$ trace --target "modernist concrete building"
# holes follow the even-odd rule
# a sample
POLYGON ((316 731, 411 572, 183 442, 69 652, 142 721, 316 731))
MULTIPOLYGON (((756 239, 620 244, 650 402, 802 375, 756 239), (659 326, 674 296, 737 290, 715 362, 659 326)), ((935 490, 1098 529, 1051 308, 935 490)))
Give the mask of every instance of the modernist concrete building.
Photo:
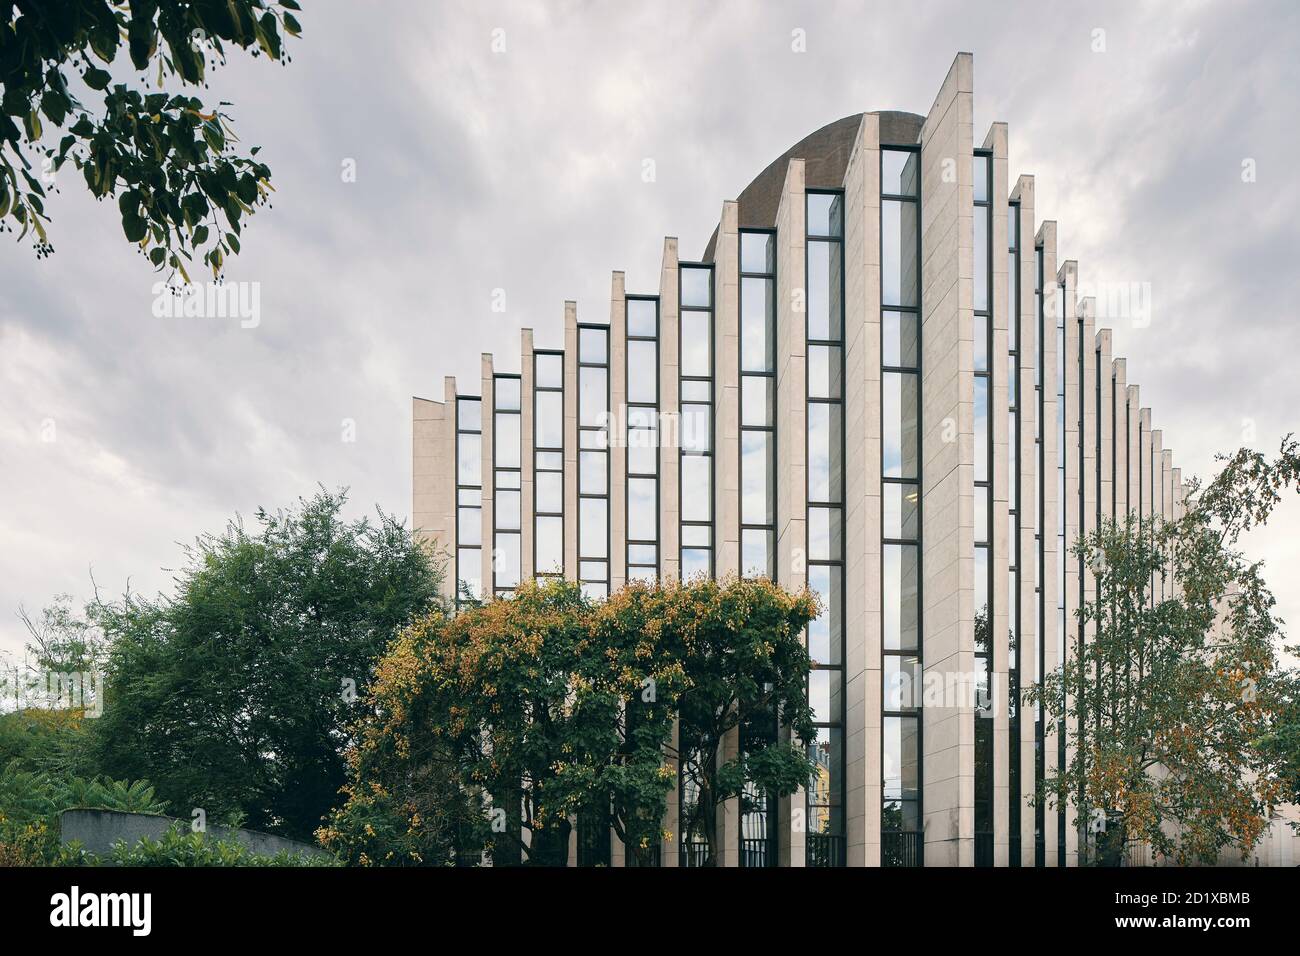
MULTIPOLYGON (((766 167, 734 201, 723 202, 718 227, 705 248, 684 258, 675 238, 665 238, 659 288, 627 290, 622 272, 613 272, 608 316, 579 316, 575 302, 565 303, 563 342, 544 348, 525 329, 518 363, 483 356, 481 382, 446 381, 443 401, 414 399, 413 524, 454 558, 455 578, 475 593, 506 595, 523 579, 563 574, 599 597, 633 579, 766 574, 785 586, 815 588, 828 610, 808 631, 821 772, 811 791, 743 814, 733 805, 719 815, 726 865, 1074 865, 1081 837, 1067 815, 1031 805, 1035 782, 1064 758, 1064 735, 1026 707, 1005 704, 1078 647, 1075 608, 1093 592, 1092 576, 1066 547, 1108 514, 1174 515, 1184 495, 1179 470, 1108 329, 1097 328, 1095 298, 1081 295, 1078 265, 1057 250, 1055 222, 1036 219, 1034 177, 1009 175, 1005 123, 974 138, 972 56, 958 55, 927 115, 887 111, 851 115, 812 133, 766 167)), ((673 801, 659 865, 690 865, 694 844, 676 832, 673 801)), ((599 836, 573 852, 620 864, 624 854, 599 836)))

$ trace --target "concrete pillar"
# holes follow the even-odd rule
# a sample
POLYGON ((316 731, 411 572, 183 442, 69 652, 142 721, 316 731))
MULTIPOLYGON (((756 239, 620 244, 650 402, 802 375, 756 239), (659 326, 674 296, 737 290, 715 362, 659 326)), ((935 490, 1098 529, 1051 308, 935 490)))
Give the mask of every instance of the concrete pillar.
POLYGON ((1124 358, 1114 358, 1112 369, 1113 380, 1114 424, 1112 451, 1114 459, 1113 508, 1113 518, 1119 523, 1123 522, 1129 510, 1129 482, 1128 478, 1129 458, 1128 452, 1129 444, 1128 436, 1130 427, 1126 362, 1124 358))
MULTIPOLYGON (((973 441, 973 66, 970 54, 958 54, 921 130, 922 200, 922 431, 923 665, 928 680, 942 679, 945 686, 966 687, 974 666, 973 441)), ((962 699, 922 708, 923 804, 926 865, 973 865, 974 781, 974 701, 962 699)))
POLYGON ((412 524, 415 537, 428 547, 434 560, 443 566, 444 570, 440 593, 444 599, 453 600, 455 595, 456 503, 456 395, 454 377, 444 380, 444 398, 442 402, 414 397, 412 401, 412 524))
POLYGON ((723 204, 714 256, 714 328, 713 332, 715 437, 714 444, 714 549, 715 577, 720 580, 740 573, 739 376, 739 265, 738 202, 730 201, 723 204))
MULTIPOLYGON (((1082 489, 1082 462, 1080 458, 1080 425, 1082 410, 1080 399, 1080 370, 1081 344, 1078 326, 1077 263, 1068 259, 1059 267, 1058 278, 1064 305, 1064 407, 1065 447, 1058 452, 1065 463, 1064 501, 1060 503, 1065 519, 1065 533, 1063 546, 1065 553, 1065 584, 1064 603, 1065 617, 1064 664, 1077 658, 1080 582, 1079 563, 1072 551, 1080 533, 1080 496, 1082 489)), ((1067 856, 1062 865, 1071 866, 1077 857, 1077 830, 1073 824, 1075 812, 1067 806, 1065 810, 1065 844, 1067 856)), ((1074 758, 1074 743, 1067 730, 1066 749, 1066 765, 1074 758)))
POLYGON ((882 677, 881 672, 881 517, 880 192, 879 117, 864 113, 844 179, 845 203, 844 244, 845 275, 844 360, 844 424, 845 434, 844 491, 845 687, 846 861, 849 866, 880 866, 882 789, 881 744, 882 677))
MULTIPOLYGON (((806 586, 806 313, 806 224, 804 162, 801 158, 789 160, 776 219, 777 229, 776 375, 777 473, 781 476, 776 497, 778 583, 790 590, 800 590, 806 586)), ((780 865, 803 867, 805 858, 806 795, 803 789, 779 801, 778 852, 780 865)))

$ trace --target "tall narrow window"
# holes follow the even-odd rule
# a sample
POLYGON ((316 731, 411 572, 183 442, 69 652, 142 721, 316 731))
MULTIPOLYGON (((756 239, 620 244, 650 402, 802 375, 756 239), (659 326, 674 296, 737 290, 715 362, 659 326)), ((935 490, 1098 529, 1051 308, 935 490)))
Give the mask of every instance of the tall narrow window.
POLYGON ((607 326, 579 325, 578 330, 579 341, 578 450, 579 511, 578 516, 579 578, 584 594, 593 599, 602 599, 608 596, 610 555, 608 434, 609 428, 609 339, 607 326))
POLYGON ((629 580, 655 581, 658 576, 659 472, 659 301, 655 297, 629 296, 626 300, 627 335, 626 362, 627 399, 626 412, 627 470, 626 507, 627 575, 629 580))
MULTIPOLYGON (((1036 354, 1035 397, 1036 401, 1035 466, 1035 605, 1038 640, 1037 647, 1035 681, 1040 687, 1045 679, 1046 617, 1043 584, 1046 579, 1046 531, 1043 520, 1045 512, 1045 395, 1043 374, 1045 355, 1046 325, 1044 248, 1040 245, 1035 245, 1035 318, 1034 322, 1036 354)), ((1041 702, 1035 702, 1035 795, 1041 792, 1045 778, 1045 721, 1041 702)), ((1035 867, 1045 867, 1045 808, 1041 798, 1035 797, 1035 867)))
POLYGON ((843 193, 810 191, 806 195, 807 237, 806 248, 807 480, 806 545, 808 585, 818 595, 824 612, 808 627, 807 640, 813 668, 809 676, 809 695, 816 731, 812 752, 818 768, 807 794, 806 862, 808 866, 842 866, 845 858, 844 799, 844 713, 843 472, 844 450, 843 413, 843 193))
POLYGON ((972 160, 974 192, 973 229, 974 270, 973 277, 974 433, 974 649, 976 697, 974 711, 974 811, 975 865, 988 867, 993 865, 993 710, 991 698, 993 643, 993 568, 991 516, 993 512, 992 449, 992 398, 993 394, 992 355, 993 298, 992 293, 992 157, 990 152, 978 151, 972 160))
POLYGON ((775 581, 775 381, 775 235, 772 231, 744 230, 740 234, 739 318, 740 330, 739 366, 740 380, 740 469, 741 573, 748 577, 765 576, 775 581))
POLYGON ((512 595, 519 582, 520 575, 521 519, 521 394, 521 378, 517 375, 497 375, 493 377, 494 395, 494 511, 493 591, 498 598, 512 595))
POLYGON ((1008 858, 1010 867, 1021 865, 1021 801, 1020 797, 1021 767, 1020 733, 1021 729, 1020 699, 1022 655, 1018 652, 1021 630, 1020 584, 1021 556, 1020 538, 1021 522, 1020 450, 1021 430, 1019 383, 1019 343, 1020 203, 1012 202, 1008 208, 1007 298, 1006 309, 1008 336, 1007 388, 1008 398, 1008 495, 1008 582, 1007 595, 1008 637, 1008 793, 1008 858))
POLYGON ((679 272, 680 298, 679 365, 680 411, 678 425, 679 430, 681 507, 680 542, 681 579, 702 575, 710 578, 713 573, 713 467, 714 427, 713 362, 713 266, 681 262, 679 272))
POLYGON ((921 703, 922 660, 921 647, 921 482, 920 449, 921 418, 920 385, 921 356, 919 276, 920 246, 920 154, 916 149, 881 148, 881 428, 882 572, 881 595, 882 633, 882 866, 919 866, 923 865, 921 703))
MULTIPOLYGON (((1057 670, 1064 668, 1067 636, 1066 590, 1068 542, 1066 532, 1066 517, 1070 504, 1066 498, 1067 461, 1070 454, 1066 441, 1065 338, 1066 334, 1065 319, 1066 300, 1065 289, 1058 282, 1056 316, 1056 352, 1057 466, 1057 545, 1056 562, 1057 584, 1056 634, 1057 670)), ((1063 807, 1057 811, 1057 866, 1064 866, 1066 862, 1066 815, 1063 807)), ((1056 728, 1057 764, 1058 772, 1065 768, 1065 719, 1063 713, 1059 711, 1056 728)))
POLYGON ((457 606, 482 598, 482 403, 479 397, 457 396, 456 403, 457 444, 456 448, 457 542, 455 577, 457 606))
POLYGON ((534 566, 538 580, 563 576, 564 548, 564 481, 563 468, 564 446, 564 411, 563 407, 564 353, 555 351, 536 351, 534 355, 534 566))

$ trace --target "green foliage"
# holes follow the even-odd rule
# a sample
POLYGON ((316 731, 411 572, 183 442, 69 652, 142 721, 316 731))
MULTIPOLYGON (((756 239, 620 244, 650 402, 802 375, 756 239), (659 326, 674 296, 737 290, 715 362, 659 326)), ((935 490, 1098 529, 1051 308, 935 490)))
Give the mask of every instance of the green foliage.
MULTIPOLYGON (((347 802, 318 834, 322 843, 352 862, 441 865, 488 850, 497 864, 565 865, 572 819, 583 814, 607 818, 623 844, 644 864, 661 838, 667 796, 676 785, 671 732, 675 715, 681 714, 688 745, 702 749, 744 724, 783 714, 794 737, 807 743, 813 737, 805 686, 809 666, 800 633, 817 608, 809 595, 789 596, 768 582, 698 582, 651 587, 635 582, 594 607, 573 583, 557 582, 523 584, 513 598, 471 607, 452 617, 437 612, 415 623, 394 643, 376 671, 371 712, 351 754, 347 802)), ((804 745, 755 734, 753 744, 735 760, 699 768, 703 796, 712 806, 754 784, 782 796, 807 784, 813 768, 804 745)))
POLYGON ((119 840, 105 861, 87 857, 81 865, 107 862, 119 866, 148 867, 327 867, 339 865, 337 861, 317 856, 282 851, 273 855, 257 854, 232 837, 222 839, 203 833, 194 833, 182 823, 171 828, 157 841, 145 837, 133 846, 119 840))
POLYGON ((199 97, 164 90, 164 86, 206 86, 208 70, 225 63, 227 48, 238 48, 285 63, 284 35, 300 35, 296 0, 137 0, 128 4, 99 0, 43 0, 11 6, 10 19, 0 31, 0 79, 4 83, 0 110, 0 222, 11 219, 21 238, 32 231, 39 257, 52 251, 46 229, 46 184, 71 159, 96 199, 116 196, 123 231, 157 269, 168 268, 190 281, 184 264, 198 256, 218 275, 225 257, 238 251, 241 220, 269 197, 271 170, 256 159, 257 147, 240 154, 224 103, 209 109, 199 97), (96 116, 80 97, 102 92, 102 111, 96 116), (30 152, 41 165, 34 175, 30 152), (64 134, 52 145, 56 129, 64 134), (124 45, 126 62, 117 59, 124 45))
POLYGON ((65 775, 77 771, 85 733, 83 719, 79 711, 62 709, 26 708, 0 715, 0 766, 6 766, 13 762, 21 769, 65 775))
POLYGON ((1203 490, 1193 481, 1184 513, 1173 520, 1107 522, 1077 543, 1073 555, 1096 575, 1096 598, 1082 606, 1077 618, 1090 637, 1072 652, 1063 667, 1027 695, 1044 706, 1050 727, 1064 720, 1070 760, 1046 780, 1043 798, 1052 806, 1073 805, 1076 824, 1092 831, 1091 850, 1096 863, 1117 864, 1130 841, 1148 844, 1159 858, 1181 865, 1215 862, 1223 848, 1234 847, 1246 854, 1258 840, 1274 807, 1296 795, 1294 728, 1297 677, 1278 665, 1282 629, 1258 562, 1252 562, 1236 548, 1240 535, 1266 520, 1285 490, 1300 491, 1300 449, 1288 436, 1275 460, 1244 448, 1224 461, 1222 472, 1203 490))
POLYGON ((342 520, 345 495, 322 492, 288 511, 257 514, 259 529, 250 534, 237 519, 220 535, 203 536, 189 551, 173 598, 152 601, 129 595, 116 604, 98 606, 96 617, 111 642, 105 679, 107 707, 91 725, 88 760, 117 776, 150 778, 164 799, 179 809, 204 808, 212 820, 238 815, 254 828, 307 839, 331 808, 345 779, 344 753, 348 724, 359 716, 356 694, 363 695, 374 663, 396 630, 437 605, 441 567, 399 522, 381 513, 378 522, 342 520))
POLYGON ((59 844, 59 815, 65 810, 73 808, 91 808, 142 813, 161 813, 167 805, 156 799, 153 787, 141 779, 133 782, 103 778, 88 779, 53 775, 46 772, 20 769, 19 760, 12 760, 0 772, 0 861, 6 860, 15 865, 40 865, 63 861, 66 852, 59 844))

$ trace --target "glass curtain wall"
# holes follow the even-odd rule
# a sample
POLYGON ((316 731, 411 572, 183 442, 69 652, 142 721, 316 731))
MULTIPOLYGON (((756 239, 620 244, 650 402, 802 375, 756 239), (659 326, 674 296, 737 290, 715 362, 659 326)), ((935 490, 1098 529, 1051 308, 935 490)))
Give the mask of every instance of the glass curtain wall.
POLYGON ((457 543, 455 577, 456 583, 456 604, 458 608, 467 602, 482 598, 482 403, 480 397, 456 396, 457 443, 456 447, 457 543))
POLYGON ((843 197, 841 192, 809 191, 806 196, 807 241, 806 350, 807 505, 806 544, 808 585, 820 598, 824 613, 808 626, 807 641, 813 668, 809 676, 809 697, 817 731, 812 753, 817 765, 816 777, 807 792, 806 865, 811 866, 839 866, 844 864, 845 832, 844 828, 843 555, 843 197))
POLYGON ((1008 332, 1007 390, 1008 398, 1008 586, 1007 596, 1008 624, 1008 788, 1008 858, 1010 867, 1019 867, 1021 862, 1021 808, 1020 791, 1021 753, 1020 744, 1021 716, 1020 712, 1021 658, 1018 647, 1021 633, 1020 580, 1021 554, 1020 538, 1021 522, 1020 454, 1021 424, 1019 384, 1019 284, 1020 268, 1019 203, 1011 203, 1008 208, 1007 294, 1005 303, 1008 332))
POLYGON ((564 413, 563 406, 564 354, 557 351, 536 351, 534 355, 534 481, 534 512, 533 565, 537 580, 562 577, 564 556, 564 481, 563 468, 564 446, 564 413))
POLYGON ((498 597, 512 596, 520 577, 521 519, 521 378, 517 375, 495 375, 493 379, 494 395, 494 510, 493 593, 498 597))
POLYGON ((711 577, 713 573, 713 459, 714 437, 713 354, 713 266, 681 262, 679 269, 680 326, 679 331, 679 388, 680 404, 679 427, 681 508, 680 525, 680 566, 682 580, 701 575, 711 577))
POLYGON ((917 149, 881 148, 881 273, 882 555, 882 866, 919 866, 923 865, 921 729, 922 678, 921 627, 920 370, 920 155, 917 149))
POLYGON ((579 551, 579 579, 584 594, 591 599, 607 598, 609 587, 610 536, 609 521, 609 339, 607 326, 579 325, 578 455, 579 504, 578 525, 579 551))
POLYGON ((659 474, 659 300, 655 297, 628 296, 626 300, 627 462, 627 535, 627 579, 654 582, 658 578, 659 474))
POLYGON ((993 509, 991 400, 992 396, 992 206, 992 155, 981 150, 973 157, 973 261, 974 463, 974 647, 976 695, 974 713, 975 776, 974 785, 974 857, 976 866, 993 865, 993 709, 991 705, 993 604, 992 597, 992 539, 991 518, 993 509))
POLYGON ((741 573, 748 577, 764 576, 776 580, 775 557, 775 292, 776 270, 775 235, 772 231, 742 230, 740 236, 739 312, 740 316, 740 406, 741 573))

